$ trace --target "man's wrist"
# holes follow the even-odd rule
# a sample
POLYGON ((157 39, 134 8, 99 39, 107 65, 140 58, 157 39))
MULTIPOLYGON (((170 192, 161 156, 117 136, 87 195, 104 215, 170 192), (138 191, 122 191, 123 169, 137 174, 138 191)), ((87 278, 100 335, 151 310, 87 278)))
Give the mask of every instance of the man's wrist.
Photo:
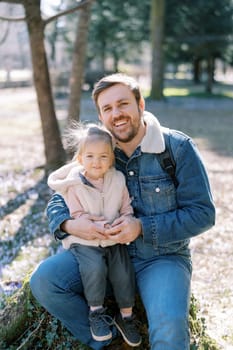
POLYGON ((65 220, 60 226, 61 231, 68 234, 68 230, 69 232, 68 228, 68 224, 70 220, 65 220))
POLYGON ((69 234, 63 231, 59 230, 57 230, 57 232, 56 230, 54 234, 55 238, 55 239, 59 240, 63 240, 65 238, 69 236, 69 234))
POLYGON ((60 225, 60 229, 56 230, 54 234, 56 239, 58 240, 62 240, 70 235, 68 232, 68 222, 71 220, 66 220, 60 225))

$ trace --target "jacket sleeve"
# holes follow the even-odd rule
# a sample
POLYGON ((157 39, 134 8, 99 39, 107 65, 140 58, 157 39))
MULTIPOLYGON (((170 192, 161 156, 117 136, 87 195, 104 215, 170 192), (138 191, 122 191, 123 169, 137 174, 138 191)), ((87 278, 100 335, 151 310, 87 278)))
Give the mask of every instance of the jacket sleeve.
POLYGON ((208 176, 198 151, 191 139, 186 139, 179 146, 174 155, 176 163, 176 177, 179 183, 176 192, 177 209, 171 211, 157 214, 152 216, 140 217, 142 224, 144 242, 158 247, 164 245, 189 239, 211 228, 215 223, 215 209, 209 183, 208 176))
POLYGON ((48 203, 46 211, 47 216, 49 224, 49 229, 52 234, 56 237, 56 234, 60 232, 61 233, 63 232, 60 228, 61 225, 64 221, 72 219, 68 208, 63 198, 60 194, 56 193, 51 197, 51 198, 48 203))

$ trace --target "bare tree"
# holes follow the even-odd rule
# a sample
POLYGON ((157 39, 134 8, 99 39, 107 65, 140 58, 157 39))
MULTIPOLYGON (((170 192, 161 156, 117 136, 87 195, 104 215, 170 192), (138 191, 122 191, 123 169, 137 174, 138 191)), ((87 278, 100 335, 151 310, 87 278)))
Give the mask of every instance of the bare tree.
POLYGON ((80 9, 79 13, 79 17, 77 26, 76 35, 74 46, 72 67, 70 79, 70 92, 68 114, 68 121, 75 119, 75 120, 79 120, 80 112, 80 106, 83 78, 85 62, 88 33, 88 30, 91 12, 91 1, 84 6, 80 9))
POLYGON ((160 100, 163 96, 163 87, 164 65, 163 43, 164 39, 164 29, 165 7, 165 0, 151 0, 151 46, 152 52, 151 75, 152 79, 150 97, 153 99, 160 100))
POLYGON ((80 9, 92 0, 84 0, 74 7, 65 11, 61 12, 56 15, 45 20, 42 19, 40 8, 40 0, 36 1, 30 0, 10 0, 4 1, 0 0, 0 2, 3 2, 15 4, 21 4, 24 8, 25 14, 25 18, 0 18, 10 21, 17 21, 22 20, 26 21, 28 28, 32 60, 34 82, 36 91, 42 127, 45 149, 46 164, 45 166, 46 170, 54 169, 54 168, 65 162, 66 156, 61 140, 61 137, 58 123, 56 117, 50 79, 47 59, 44 42, 44 29, 47 24, 61 16, 68 14, 80 9))

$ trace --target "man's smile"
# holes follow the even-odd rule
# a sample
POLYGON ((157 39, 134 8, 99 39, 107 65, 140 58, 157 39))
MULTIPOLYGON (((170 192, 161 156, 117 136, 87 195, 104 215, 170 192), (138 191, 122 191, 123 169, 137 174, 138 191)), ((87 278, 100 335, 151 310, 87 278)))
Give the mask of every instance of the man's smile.
POLYGON ((123 118, 125 119, 122 119, 114 121, 113 125, 115 126, 113 127, 121 128, 119 127, 125 126, 128 122, 128 118, 123 118))

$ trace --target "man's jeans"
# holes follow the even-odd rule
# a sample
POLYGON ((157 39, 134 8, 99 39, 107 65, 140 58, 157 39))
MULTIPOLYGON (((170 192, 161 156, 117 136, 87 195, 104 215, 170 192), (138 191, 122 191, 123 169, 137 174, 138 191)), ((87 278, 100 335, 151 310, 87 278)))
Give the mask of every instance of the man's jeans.
MULTIPOLYGON (((149 323, 149 333, 151 350, 189 350, 189 329, 188 325, 189 303, 191 268, 188 260, 179 256, 171 255, 144 260, 133 257, 136 274, 137 283, 142 300, 146 310, 149 323)), ((47 259, 41 263, 32 276, 30 281, 32 292, 39 303, 62 322, 75 337, 95 350, 103 349, 107 342, 97 342, 93 340, 89 329, 88 312, 88 307, 83 295, 83 288, 76 259, 68 250, 47 259)))

